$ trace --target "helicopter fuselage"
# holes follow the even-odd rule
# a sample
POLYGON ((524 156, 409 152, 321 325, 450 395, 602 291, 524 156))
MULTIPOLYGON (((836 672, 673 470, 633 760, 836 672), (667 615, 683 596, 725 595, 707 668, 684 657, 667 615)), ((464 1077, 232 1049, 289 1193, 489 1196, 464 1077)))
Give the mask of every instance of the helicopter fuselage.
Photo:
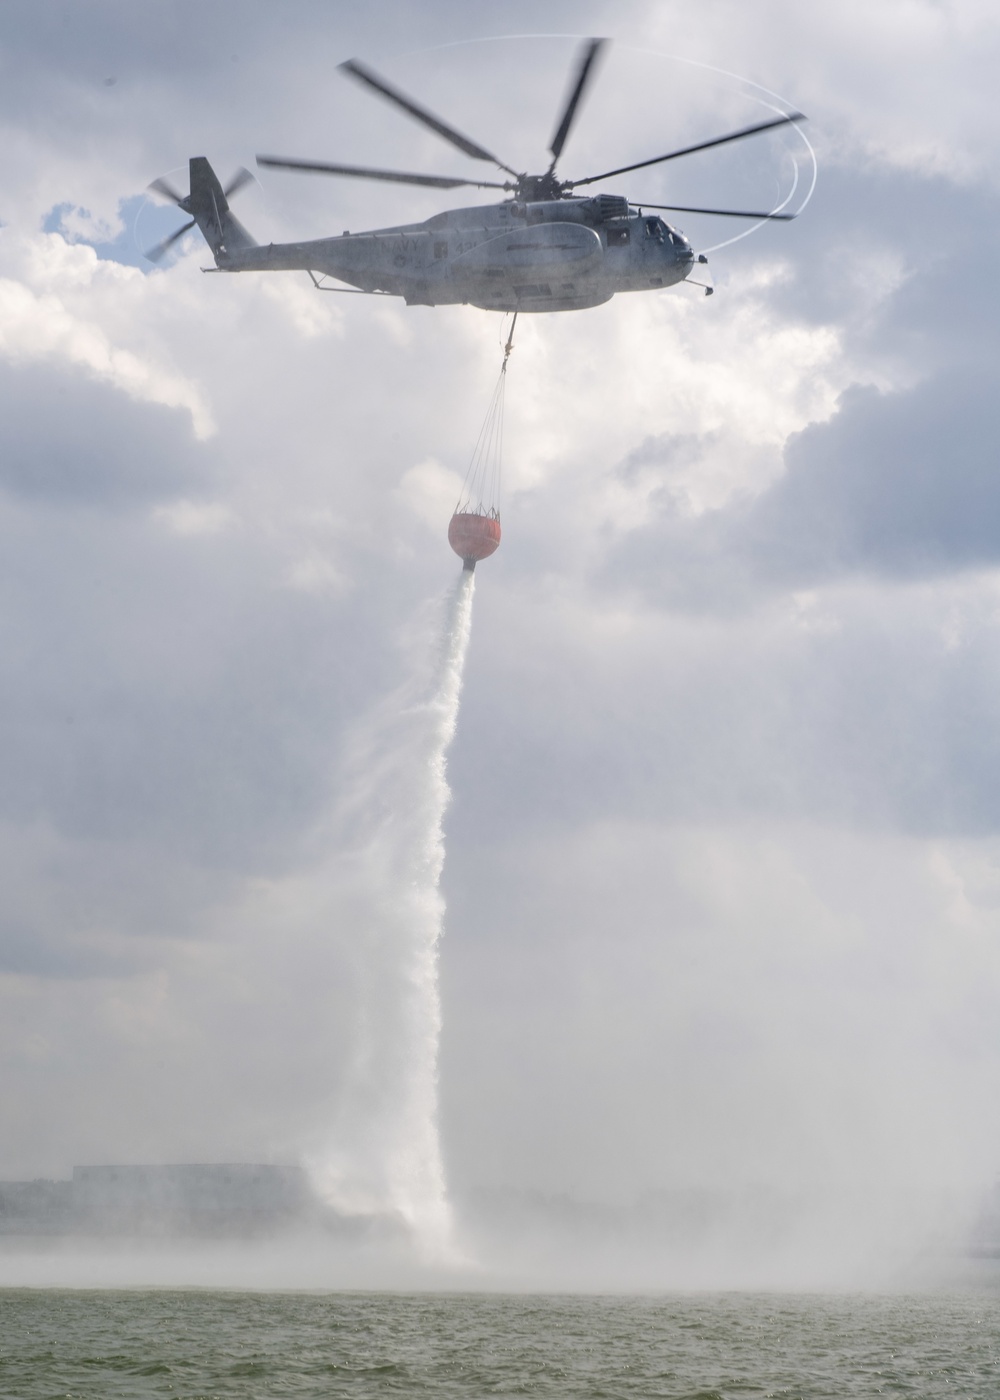
POLYGON ((423 222, 298 243, 255 245, 227 211, 219 231, 225 235, 227 223, 247 238, 225 236, 213 250, 218 269, 229 272, 299 270, 334 279, 358 291, 400 296, 410 305, 470 304, 488 310, 538 312, 582 309, 605 303, 619 292, 664 288, 686 280, 697 260, 687 239, 658 216, 643 214, 618 195, 531 201, 511 201, 445 211, 423 222))

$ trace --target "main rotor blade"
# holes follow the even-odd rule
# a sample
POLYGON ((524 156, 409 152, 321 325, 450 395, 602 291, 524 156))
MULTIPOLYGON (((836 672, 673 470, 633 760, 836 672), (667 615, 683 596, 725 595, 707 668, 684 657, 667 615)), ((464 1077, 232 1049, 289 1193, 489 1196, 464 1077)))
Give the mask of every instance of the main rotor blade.
POLYGON ((807 120, 804 114, 797 112, 750 126, 714 139, 676 150, 659 157, 607 171, 591 177, 565 182, 567 186, 572 188, 597 182, 608 178, 667 161, 689 154, 738 140, 783 125, 807 120))
POLYGON ((249 170, 244 167, 240 167, 235 173, 223 192, 227 200, 245 186, 245 185, 254 181, 255 177, 249 170))
POLYGON ((147 259, 154 262, 159 262, 172 245, 178 241, 182 236, 195 226, 196 220, 191 220, 163 241, 143 254, 147 259))
POLYGON ((480 188, 508 189, 506 184, 449 177, 390 171, 376 168, 258 155, 257 162, 262 167, 346 176, 446 189, 472 186, 480 188))
POLYGON ((669 206, 638 201, 632 206, 638 209, 655 209, 668 211, 743 218, 759 220, 773 220, 790 221, 798 217, 798 213, 737 211, 708 208, 699 208, 684 206, 669 206))
POLYGON ((151 181, 147 188, 159 194, 170 201, 178 205, 182 205, 184 197, 164 178, 158 178, 151 181))
POLYGON ((357 60, 352 59, 339 64, 340 69, 371 88, 470 157, 491 162, 516 178, 518 173, 502 162, 493 154, 441 120, 429 111, 386 82, 357 60))
POLYGON ((602 38, 594 38, 587 41, 580 60, 575 81, 549 148, 553 158, 553 169, 561 153, 576 115, 577 109, 601 49, 608 41, 602 38))

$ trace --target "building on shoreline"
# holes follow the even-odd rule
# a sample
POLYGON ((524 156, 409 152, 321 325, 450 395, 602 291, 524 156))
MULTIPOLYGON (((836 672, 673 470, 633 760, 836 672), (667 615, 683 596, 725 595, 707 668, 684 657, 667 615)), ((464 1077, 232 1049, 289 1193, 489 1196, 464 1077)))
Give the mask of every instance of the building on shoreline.
POLYGON ((220 1236, 269 1233, 306 1219, 320 1219, 325 1213, 300 1166, 232 1163, 228 1164, 129 1165, 75 1166, 70 1179, 0 1182, 0 1234, 62 1235, 69 1234, 220 1236))

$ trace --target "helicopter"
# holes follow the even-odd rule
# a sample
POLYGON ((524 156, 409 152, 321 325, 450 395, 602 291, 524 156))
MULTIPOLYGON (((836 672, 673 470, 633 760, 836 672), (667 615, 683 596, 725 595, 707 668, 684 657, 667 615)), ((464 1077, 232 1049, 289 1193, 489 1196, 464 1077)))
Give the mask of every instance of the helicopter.
POLYGON ((447 210, 421 222, 302 242, 259 245, 231 212, 228 200, 255 176, 242 168, 224 189, 206 157, 190 159, 190 194, 183 196, 161 177, 148 187, 176 204, 191 220, 145 255, 156 262, 190 229, 197 224, 214 256, 216 270, 225 272, 305 270, 319 290, 401 296, 409 307, 465 304, 502 312, 548 312, 586 309, 607 302, 618 292, 660 289, 685 281, 707 258, 659 213, 689 213, 755 220, 791 220, 797 214, 637 203, 618 193, 576 194, 585 187, 804 120, 802 112, 794 111, 648 159, 576 179, 559 179, 556 168, 607 39, 591 38, 581 45, 567 98, 548 149, 552 160, 542 174, 521 173, 353 58, 339 65, 340 70, 473 159, 490 163, 509 178, 503 181, 459 178, 258 154, 259 168, 324 174, 440 189, 467 187, 504 191, 503 202, 447 210), (329 278, 347 285, 330 287, 329 278))

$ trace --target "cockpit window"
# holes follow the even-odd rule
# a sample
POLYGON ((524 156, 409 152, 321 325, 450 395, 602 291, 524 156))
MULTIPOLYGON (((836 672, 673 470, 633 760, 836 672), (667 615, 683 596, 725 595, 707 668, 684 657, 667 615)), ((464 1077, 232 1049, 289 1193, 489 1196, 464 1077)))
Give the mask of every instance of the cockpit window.
POLYGON ((647 238, 654 238, 661 242, 663 241, 666 233, 666 227, 662 220, 658 217, 650 217, 645 219, 645 234, 647 238))

